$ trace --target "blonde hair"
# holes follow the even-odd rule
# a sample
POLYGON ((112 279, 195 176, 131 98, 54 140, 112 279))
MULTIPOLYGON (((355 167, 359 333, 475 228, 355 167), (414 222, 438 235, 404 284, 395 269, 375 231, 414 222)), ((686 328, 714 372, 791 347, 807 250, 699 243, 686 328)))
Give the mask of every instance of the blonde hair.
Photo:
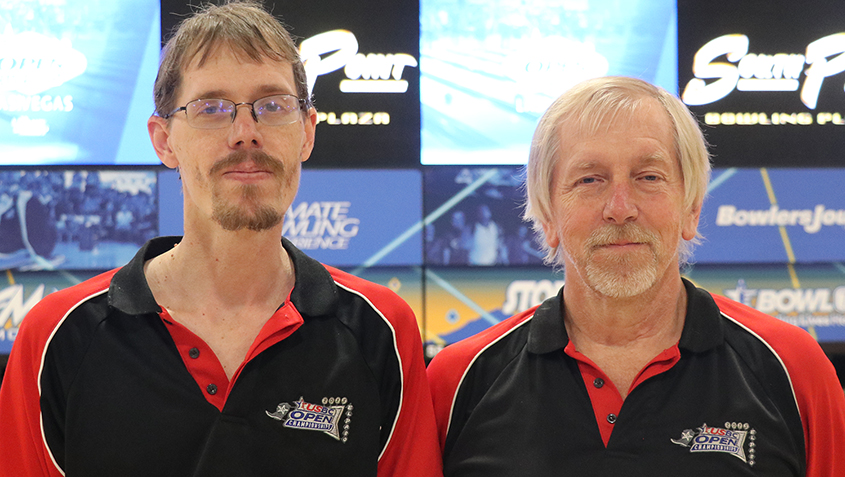
MULTIPOLYGON (((684 204, 687 211, 702 206, 711 174, 710 158, 705 140, 696 119, 679 99, 662 89, 639 79, 615 76, 590 79, 578 84, 557 98, 540 119, 532 140, 526 172, 526 203, 523 218, 531 222, 534 230, 540 238, 540 244, 546 254, 545 261, 551 265, 559 262, 558 247, 548 247, 541 224, 551 222, 552 216, 551 191, 555 165, 564 151, 560 151, 560 128, 564 122, 573 122, 581 131, 594 132, 603 124, 610 124, 615 117, 625 114, 631 115, 642 106, 644 100, 656 99, 663 108, 672 122, 676 156, 680 164, 685 190, 684 204)), ((690 241, 681 240, 679 247, 680 263, 686 263, 691 256, 693 246, 700 242, 701 235, 697 231, 695 238, 690 241)))

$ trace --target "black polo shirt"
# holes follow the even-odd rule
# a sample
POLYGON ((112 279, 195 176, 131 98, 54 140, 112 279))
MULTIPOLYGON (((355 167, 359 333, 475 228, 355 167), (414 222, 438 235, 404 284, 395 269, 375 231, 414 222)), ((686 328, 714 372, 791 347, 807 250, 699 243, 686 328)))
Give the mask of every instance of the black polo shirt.
POLYGON ((657 356, 640 373, 624 401, 605 374, 570 343, 562 318, 562 293, 471 338, 444 348, 428 367, 443 452, 445 476, 656 475, 709 475, 754 476, 845 475, 845 466, 845 399, 833 369, 815 341, 804 331, 727 299, 717 298, 685 281, 689 301, 680 343, 657 356))
POLYGON ((294 266, 297 281, 288 299, 268 321, 230 382, 207 344, 173 320, 156 303, 143 275, 144 262, 176 245, 178 236, 149 241, 127 266, 45 297, 24 320, 11 354, 0 398, 0 470, 0 475, 133 476, 237 476, 282 475, 314 476, 437 475, 438 454, 432 409, 426 386, 419 331, 411 309, 390 290, 317 263, 284 241, 294 266))

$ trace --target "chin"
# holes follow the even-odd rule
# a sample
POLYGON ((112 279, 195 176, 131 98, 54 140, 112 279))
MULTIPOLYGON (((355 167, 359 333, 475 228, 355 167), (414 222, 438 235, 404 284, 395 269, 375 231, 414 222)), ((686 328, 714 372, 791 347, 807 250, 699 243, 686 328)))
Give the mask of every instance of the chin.
POLYGON ((237 231, 246 229, 254 231, 262 231, 271 229, 280 223, 285 215, 275 208, 267 206, 262 206, 252 207, 253 210, 247 211, 240 207, 234 206, 224 207, 215 208, 212 217, 224 230, 233 231, 237 231))
POLYGON ((623 278, 617 277, 595 280, 591 280, 591 288, 598 293, 613 298, 631 298, 641 295, 654 286, 654 281, 640 279, 641 277, 632 276, 623 278))
POLYGON ((631 298, 642 294, 654 286, 658 279, 658 264, 652 259, 644 262, 640 260, 625 260, 611 264, 606 264, 599 262, 591 262, 585 268, 586 280, 591 289, 603 295, 614 298, 631 298))

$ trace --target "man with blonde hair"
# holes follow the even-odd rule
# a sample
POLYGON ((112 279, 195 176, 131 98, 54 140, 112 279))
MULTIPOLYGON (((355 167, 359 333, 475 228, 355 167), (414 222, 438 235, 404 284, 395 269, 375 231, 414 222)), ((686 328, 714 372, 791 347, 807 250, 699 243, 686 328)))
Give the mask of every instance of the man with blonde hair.
POLYGON ((149 136, 162 163, 180 171, 184 200, 184 237, 159 237, 148 242, 128 265, 44 298, 24 320, 14 344, 0 395, 0 476, 38 476, 440 476, 432 406, 426 384, 420 334, 410 307, 389 290, 314 261, 282 238, 282 221, 297 191, 301 166, 313 148, 317 115, 309 100, 303 64, 286 29, 257 2, 232 2, 222 6, 208 6, 184 21, 165 47, 155 89, 156 112, 148 121, 149 136))
POLYGON ((607 76, 582 82, 557 99, 541 119, 533 139, 527 170, 527 218, 544 239, 548 262, 565 269, 566 281, 558 295, 475 336, 445 348, 428 367, 446 476, 644 475, 787 475, 830 476, 845 475, 845 399, 834 369, 815 341, 803 330, 730 300, 707 293, 681 277, 680 267, 690 256, 710 173, 709 156, 697 122, 677 98, 639 79, 607 76))

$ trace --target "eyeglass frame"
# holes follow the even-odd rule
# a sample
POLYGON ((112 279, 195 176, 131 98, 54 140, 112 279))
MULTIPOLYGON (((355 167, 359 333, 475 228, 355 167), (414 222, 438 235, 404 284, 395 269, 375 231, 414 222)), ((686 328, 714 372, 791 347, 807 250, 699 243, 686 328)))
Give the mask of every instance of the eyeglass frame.
MULTIPOLYGON (((223 98, 199 98, 189 101, 183 106, 175 109, 165 115, 160 116, 167 121, 180 111, 186 111, 186 119, 191 127, 198 129, 223 129, 225 125, 218 128, 198 128, 190 123, 187 114, 187 106, 197 101, 226 101, 232 103, 234 106, 232 111, 230 124, 233 124, 239 110, 240 105, 250 105, 250 113, 254 121, 259 124, 264 124, 259 120, 255 110, 254 104, 262 100, 276 96, 283 96, 295 98, 299 105, 299 110, 302 111, 307 107, 308 101, 293 94, 282 93, 280 94, 274 94, 259 98, 251 102, 243 102, 237 103, 231 100, 223 98)), ((296 121, 290 121, 292 122, 275 125, 278 126, 294 123, 296 121)))

